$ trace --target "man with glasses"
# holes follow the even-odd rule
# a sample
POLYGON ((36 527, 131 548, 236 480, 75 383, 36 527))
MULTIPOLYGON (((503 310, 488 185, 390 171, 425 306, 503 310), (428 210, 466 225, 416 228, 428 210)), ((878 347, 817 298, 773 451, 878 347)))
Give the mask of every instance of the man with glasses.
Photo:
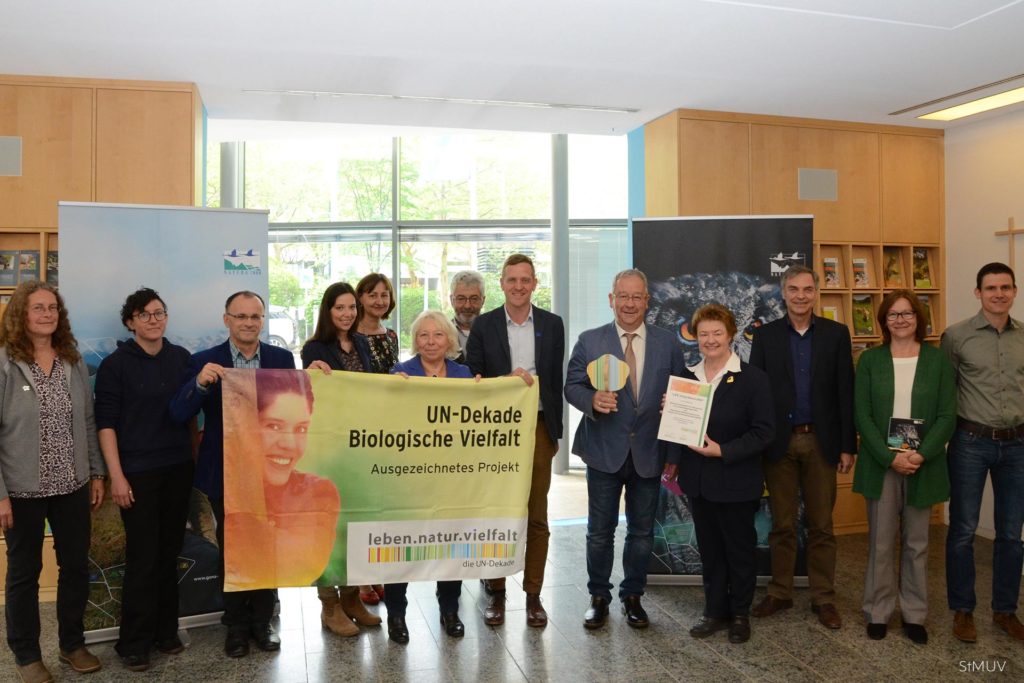
POLYGON ((609 301, 615 321, 582 333, 570 357, 564 394, 567 401, 583 413, 571 450, 587 463, 588 527, 586 553, 591 603, 584 616, 584 628, 597 629, 605 625, 611 600, 611 575, 620 499, 625 488, 627 530, 622 559, 624 577, 617 592, 628 624, 636 629, 648 627, 648 617, 641 604, 653 545, 654 522, 663 466, 669 448, 678 450, 680 446, 658 441, 661 399, 671 375, 680 375, 685 366, 682 348, 669 331, 644 324, 648 301, 647 278, 641 270, 629 269, 615 275, 609 301), (611 392, 603 382, 591 382, 587 366, 606 354, 617 358, 630 369, 625 387, 611 392))
POLYGON ((769 373, 776 412, 776 437, 763 462, 773 526, 769 535, 772 575, 765 598, 750 611, 754 617, 767 617, 793 606, 793 580, 798 546, 796 528, 799 499, 804 501, 808 537, 806 550, 812 609, 822 625, 830 629, 841 629, 842 621, 835 604, 836 543, 832 516, 836 497, 837 473, 849 473, 853 467, 856 444, 853 409, 853 372, 851 340, 847 326, 813 314, 818 295, 818 274, 801 265, 792 266, 782 275, 780 285, 787 315, 755 330, 749 363, 769 373))
POLYGON ((1024 525, 1024 323, 1009 316, 1017 291, 1013 269, 996 261, 983 266, 977 274, 974 293, 982 308, 977 314, 946 329, 940 341, 956 372, 958 389, 957 428, 949 442, 948 457, 950 484, 949 523, 946 545, 947 596, 949 608, 954 611, 953 635, 963 642, 975 642, 977 636, 972 614, 976 604, 973 541, 978 524, 981 504, 987 478, 991 476, 995 532, 992 557, 992 608, 994 624, 1016 640, 1024 640, 1024 627, 1016 615, 1024 555, 1021 533, 1024 525))
MULTIPOLYGON (((260 342, 265 310, 263 299, 253 291, 238 291, 227 298, 223 320, 229 334, 228 340, 217 346, 192 354, 185 382, 172 401, 170 407, 172 418, 185 423, 202 410, 204 414, 204 433, 199 448, 194 484, 208 496, 216 519, 218 544, 221 550, 220 572, 223 579, 224 519, 223 466, 223 418, 220 380, 224 377, 227 368, 254 369, 296 369, 294 357, 289 351, 260 342)), ((280 639, 270 625, 276 598, 274 589, 223 593, 224 611, 222 622, 229 627, 224 649, 227 656, 236 658, 248 655, 250 637, 262 651, 276 651, 280 649, 280 639)))
POLYGON ((470 270, 464 270, 455 274, 451 280, 450 301, 455 313, 452 320, 458 333, 459 347, 460 352, 456 362, 465 363, 465 352, 472 324, 480 314, 485 300, 485 284, 482 275, 476 271, 470 270))

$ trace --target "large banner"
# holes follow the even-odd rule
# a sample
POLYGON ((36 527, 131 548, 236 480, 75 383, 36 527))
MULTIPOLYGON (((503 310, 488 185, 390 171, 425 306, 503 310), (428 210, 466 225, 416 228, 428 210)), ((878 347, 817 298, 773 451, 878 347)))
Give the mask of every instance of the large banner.
MULTIPOLYGON (((222 320, 224 301, 229 294, 246 288, 267 297, 267 211, 61 202, 59 206, 59 256, 60 290, 67 304, 74 333, 92 376, 102 360, 116 349, 117 342, 131 336, 120 321, 119 311, 127 295, 143 285, 158 290, 168 309, 167 339, 193 352, 222 342, 227 336, 222 320)), ((120 595, 125 566, 124 531, 117 506, 108 493, 100 510, 93 515, 90 555, 90 596, 84 623, 92 640, 116 637, 120 616, 120 595)), ((180 613, 183 617, 222 610, 214 518, 207 499, 194 490, 178 565, 180 613)))
MULTIPOLYGON (((744 361, 748 360, 754 329, 786 314, 778 279, 791 264, 811 264, 813 218, 809 216, 738 216, 732 217, 654 218, 633 219, 633 264, 649 277, 650 303, 646 321, 673 332, 684 349, 688 366, 700 361, 696 332, 689 326, 692 314, 704 303, 717 302, 729 308, 736 318, 737 331, 732 348, 744 361)), ((702 565, 686 496, 677 496, 662 487, 656 519, 654 550, 649 568, 650 574, 701 575, 702 565)), ((771 576, 768 537, 772 525, 766 496, 755 519, 758 541, 758 575, 771 576)), ((804 556, 805 538, 800 533, 797 574, 806 574, 804 556)))
POLYGON ((528 388, 519 378, 445 379, 299 370, 228 370, 223 382, 225 495, 225 591, 286 586, 339 585, 508 576, 523 568, 539 392, 537 382, 528 388))

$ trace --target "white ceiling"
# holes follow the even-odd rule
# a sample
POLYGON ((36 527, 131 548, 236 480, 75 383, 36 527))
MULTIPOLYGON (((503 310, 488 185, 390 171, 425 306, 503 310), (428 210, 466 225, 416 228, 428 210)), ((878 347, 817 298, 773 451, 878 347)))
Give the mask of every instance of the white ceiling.
POLYGON ((0 7, 0 73, 130 79, 190 81, 197 83, 211 119, 286 121, 582 133, 624 133, 678 107, 939 127, 914 120, 915 113, 892 117, 888 113, 1024 72, 1024 0, 619 0, 414 1, 386 0, 194 0, 127 2, 120 0, 5 0, 0 7), (622 113, 400 100, 323 94, 338 92, 603 106, 638 110, 622 113), (249 93, 245 90, 316 91, 319 95, 249 93))

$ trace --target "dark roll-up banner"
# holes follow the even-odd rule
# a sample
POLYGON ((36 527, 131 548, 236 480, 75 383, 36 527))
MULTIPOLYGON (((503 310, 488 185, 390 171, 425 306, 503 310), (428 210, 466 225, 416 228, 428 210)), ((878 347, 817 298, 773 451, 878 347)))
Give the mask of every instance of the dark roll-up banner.
MULTIPOLYGON (((651 298, 646 322, 672 331, 684 349, 688 366, 700 361, 696 336, 690 325, 691 316, 702 305, 713 301, 727 306, 736 318, 738 328, 733 347, 742 360, 748 361, 753 332, 757 327, 785 315, 779 282, 780 275, 792 264, 811 265, 813 216, 758 216, 638 218, 632 220, 633 265, 647 274, 651 298)), ((655 522, 654 546, 649 569, 651 583, 699 583, 702 567, 688 501, 662 487, 655 522)), ((758 542, 758 575, 764 578, 772 575, 767 536, 772 528, 767 493, 755 518, 758 542)), ((796 575, 806 576, 806 536, 801 503, 796 575)))

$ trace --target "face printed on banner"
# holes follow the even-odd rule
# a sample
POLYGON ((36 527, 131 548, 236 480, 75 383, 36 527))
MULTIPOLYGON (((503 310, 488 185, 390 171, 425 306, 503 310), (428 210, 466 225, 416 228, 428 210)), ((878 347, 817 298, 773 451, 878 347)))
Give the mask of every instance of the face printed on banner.
POLYGON ((262 435, 264 463, 264 482, 272 486, 282 486, 286 484, 297 464, 305 453, 311 416, 306 397, 296 393, 281 393, 259 415, 259 423, 262 435))
POLYGON ((346 333, 350 331, 357 315, 357 306, 355 296, 349 293, 343 293, 336 298, 334 303, 330 310, 332 322, 337 331, 346 333))

